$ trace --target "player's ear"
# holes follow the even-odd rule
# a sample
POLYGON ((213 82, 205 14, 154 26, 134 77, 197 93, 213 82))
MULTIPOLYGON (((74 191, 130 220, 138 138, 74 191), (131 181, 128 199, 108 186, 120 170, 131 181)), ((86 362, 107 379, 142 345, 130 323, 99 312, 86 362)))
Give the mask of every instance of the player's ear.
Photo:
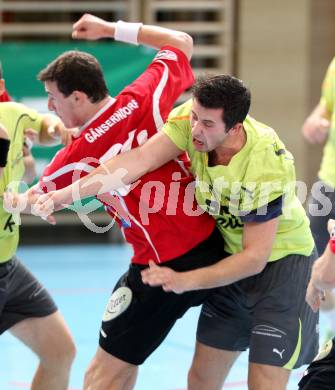
POLYGON ((232 135, 236 135, 242 128, 243 130, 243 125, 242 123, 238 123, 236 124, 231 128, 230 128, 228 132, 232 135))
POLYGON ((79 91, 73 91, 73 95, 74 101, 80 104, 84 102, 85 99, 87 99, 87 95, 83 92, 79 91))

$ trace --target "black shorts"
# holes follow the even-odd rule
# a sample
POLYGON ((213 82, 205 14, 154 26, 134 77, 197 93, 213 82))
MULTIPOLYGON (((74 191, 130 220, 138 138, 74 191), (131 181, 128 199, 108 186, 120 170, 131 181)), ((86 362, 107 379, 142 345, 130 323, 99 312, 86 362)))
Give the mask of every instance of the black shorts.
MULTIPOLYGON (((122 276, 115 287, 106 307, 101 327, 99 345, 108 353, 122 360, 135 365, 142 364, 145 360, 163 341, 175 323, 190 307, 200 305, 208 296, 210 290, 191 291, 183 294, 167 293, 160 287, 151 287, 142 283, 141 271, 145 266, 131 264, 127 273, 122 276)), ((163 263, 162 265, 178 271, 185 271, 213 264, 222 259, 226 255, 223 249, 224 244, 221 234, 215 229, 211 236, 205 241, 184 255, 174 260, 163 263)))
POLYGON ((14 256, 12 259, 4 263, 0 264, 0 334, 9 329, 17 323, 28 318, 37 317, 43 317, 51 314, 57 311, 57 307, 49 294, 45 289, 21 262, 14 256))
POLYGON ((234 351, 242 351, 249 348, 249 361, 255 363, 281 367, 292 369, 311 362, 317 352, 318 346, 318 315, 312 311, 305 301, 306 291, 311 272, 312 265, 316 257, 316 250, 311 256, 291 255, 277 261, 268 263, 261 273, 216 290, 203 305, 198 325, 197 340, 206 345, 220 349, 234 351))
POLYGON ((320 351, 318 355, 306 370, 303 377, 299 383, 299 390, 334 390, 335 386, 335 338, 329 341, 320 351))

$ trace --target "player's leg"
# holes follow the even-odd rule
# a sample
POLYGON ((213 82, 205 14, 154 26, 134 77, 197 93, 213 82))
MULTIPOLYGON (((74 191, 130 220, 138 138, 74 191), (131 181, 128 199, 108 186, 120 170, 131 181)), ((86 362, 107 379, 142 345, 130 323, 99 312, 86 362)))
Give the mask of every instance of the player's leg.
POLYGON ((249 294, 252 298, 255 308, 253 315, 253 325, 251 331, 249 361, 249 372, 248 381, 249 389, 256 390, 265 390, 274 388, 280 390, 285 390, 291 370, 299 367, 310 362, 315 355, 318 347, 318 315, 311 310, 305 301, 306 288, 310 275, 312 265, 316 257, 316 251, 311 256, 291 255, 272 263, 268 264, 262 273, 253 277, 256 288, 250 290, 249 294))
POLYGON ((119 359, 104 351, 102 348, 99 347, 87 370, 85 375, 84 386, 84 390, 129 390, 133 389, 135 384, 138 370, 138 366, 126 362, 119 359))
POLYGON ((236 283, 230 286, 214 289, 203 305, 198 324, 197 335, 197 342, 192 364, 189 372, 188 379, 189 390, 197 390, 208 389, 212 390, 221 389, 226 378, 233 364, 241 352, 247 348, 249 341, 250 320, 244 306, 244 301, 243 293, 236 283))
POLYGON ((279 390, 285 390, 289 379, 290 374, 290 370, 284 369, 284 368, 267 365, 252 363, 249 364, 248 381, 248 390, 270 390, 274 389, 279 390))
POLYGON ((53 300, 45 289, 29 271, 15 257, 8 263, 6 275, 6 301, 4 305, 0 321, 0 331, 10 330, 13 335, 19 339, 36 353, 39 359, 39 365, 33 380, 32 389, 35 390, 45 389, 52 390, 65 390, 68 384, 70 368, 75 355, 75 349, 73 341, 69 331, 53 300))
POLYGON ((66 390, 68 387, 70 370, 75 354, 75 347, 69 331, 61 314, 58 311, 45 317, 37 318, 30 318, 19 322, 10 329, 11 333, 29 347, 33 351, 35 352, 39 359, 39 365, 32 382, 31 390, 66 390))
POLYGON ((190 369, 188 377, 188 390, 201 390, 205 389, 216 390, 221 390, 223 384, 232 366, 240 353, 239 351, 227 351, 207 346, 197 341, 191 368, 190 369))

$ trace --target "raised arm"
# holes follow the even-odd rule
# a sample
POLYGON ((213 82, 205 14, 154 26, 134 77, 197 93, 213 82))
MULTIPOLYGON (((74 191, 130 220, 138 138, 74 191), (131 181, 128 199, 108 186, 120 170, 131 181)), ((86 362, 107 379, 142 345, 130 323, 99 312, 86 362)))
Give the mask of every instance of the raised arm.
POLYGON ((141 44, 153 47, 159 49, 166 45, 170 45, 183 51, 190 60, 193 49, 193 41, 190 35, 186 33, 156 26, 147 25, 143 25, 140 23, 108 22, 91 14, 84 14, 73 26, 73 30, 72 37, 75 39, 95 40, 103 38, 113 38, 116 40, 136 44, 141 44))

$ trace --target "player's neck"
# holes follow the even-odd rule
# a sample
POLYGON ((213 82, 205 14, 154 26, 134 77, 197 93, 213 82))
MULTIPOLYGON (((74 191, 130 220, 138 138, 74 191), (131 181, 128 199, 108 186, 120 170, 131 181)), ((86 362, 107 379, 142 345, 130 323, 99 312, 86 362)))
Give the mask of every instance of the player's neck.
POLYGON ((82 125, 79 127, 83 128, 96 117, 100 114, 100 113, 109 103, 114 101, 114 99, 110 96, 108 96, 102 100, 101 101, 96 103, 92 103, 88 100, 85 105, 83 105, 81 110, 82 114, 81 121, 82 125))
POLYGON ((110 101, 114 100, 111 96, 107 96, 107 97, 100 101, 101 102, 93 103, 89 103, 88 108, 87 106, 87 111, 86 116, 88 121, 91 117, 92 118, 98 114, 110 101))

